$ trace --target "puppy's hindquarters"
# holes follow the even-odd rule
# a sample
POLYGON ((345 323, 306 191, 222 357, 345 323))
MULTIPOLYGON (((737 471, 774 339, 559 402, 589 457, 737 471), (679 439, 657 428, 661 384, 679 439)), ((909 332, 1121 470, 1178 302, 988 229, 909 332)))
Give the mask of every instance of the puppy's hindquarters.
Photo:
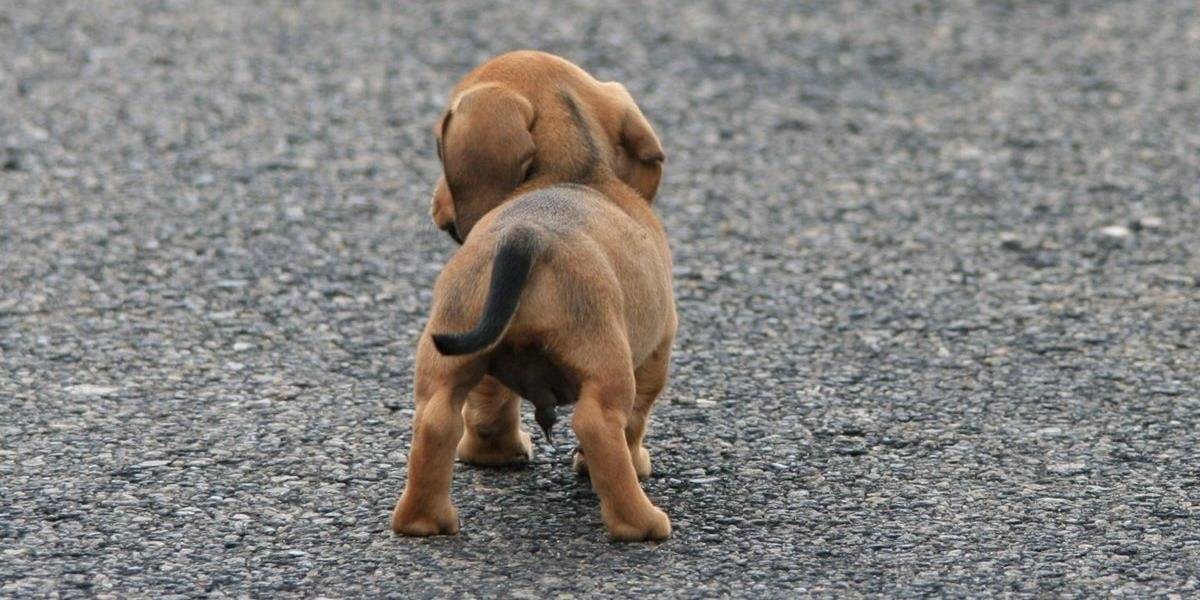
POLYGON ((536 258, 543 248, 535 230, 525 227, 514 227, 502 236, 495 253, 488 295, 479 321, 471 331, 459 334, 445 333, 432 335, 433 344, 441 354, 448 356, 470 354, 484 350, 492 346, 498 341, 510 324, 519 304, 520 297, 536 258))

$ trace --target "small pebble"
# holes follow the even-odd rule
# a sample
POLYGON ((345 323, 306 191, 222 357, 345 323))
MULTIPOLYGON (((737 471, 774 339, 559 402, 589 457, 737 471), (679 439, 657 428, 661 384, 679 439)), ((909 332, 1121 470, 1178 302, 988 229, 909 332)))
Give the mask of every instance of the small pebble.
POLYGON ((119 388, 114 387, 89 384, 80 384, 65 388, 66 392, 73 395, 86 396, 103 396, 112 394, 118 391, 119 388))
POLYGON ((1018 251, 1022 250, 1024 246, 1020 237, 1016 233, 1010 232, 1005 232, 1000 235, 1000 247, 1005 250, 1012 251, 1018 251))
POLYGON ((1130 240, 1133 232, 1127 227, 1119 225, 1112 225, 1100 229, 1098 233, 1100 237, 1099 241, 1102 245, 1112 247, 1118 247, 1126 245, 1130 240))
POLYGON ((1085 463, 1079 462, 1073 462, 1071 463, 1060 463, 1052 464, 1047 466, 1047 471, 1056 475, 1069 476, 1087 473, 1090 469, 1085 463))
POLYGON ((168 460, 148 460, 134 465, 134 468, 152 468, 164 466, 168 465, 172 461, 168 460))
POLYGON ((1150 231, 1163 229, 1165 226, 1165 222, 1162 218, 1155 216, 1145 216, 1133 222, 1132 226, 1134 230, 1140 231, 1145 230, 1150 231))

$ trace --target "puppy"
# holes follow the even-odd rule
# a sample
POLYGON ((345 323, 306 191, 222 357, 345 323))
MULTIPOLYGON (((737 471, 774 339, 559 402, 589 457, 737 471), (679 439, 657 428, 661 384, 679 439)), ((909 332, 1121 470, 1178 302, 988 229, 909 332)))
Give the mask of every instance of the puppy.
POLYGON ((616 82, 599 82, 575 65, 559 57, 538 51, 515 51, 493 58, 466 75, 453 90, 449 105, 434 128, 439 156, 446 171, 437 184, 430 209, 435 225, 461 244, 461 228, 470 226, 520 186, 527 190, 552 183, 584 180, 601 163, 648 201, 654 200, 661 178, 664 152, 656 134, 624 86, 616 82))
MULTIPOLYGON (((657 135, 624 86, 617 82, 599 82, 579 67, 562 58, 544 52, 524 50, 499 55, 468 73, 454 88, 448 105, 434 128, 439 158, 447 171, 438 181, 430 209, 435 225, 461 244, 455 206, 464 214, 462 227, 470 227, 472 214, 488 212, 519 188, 526 190, 584 179, 601 162, 648 201, 655 199, 665 155, 657 135), (447 176, 455 181, 453 194, 447 176)), ((526 461, 532 457, 532 446, 527 440, 497 453, 496 449, 472 443, 472 402, 466 409, 468 435, 458 449, 459 459, 469 464, 495 466, 526 461)), ((487 394, 495 405, 505 406, 519 402, 513 392, 488 377, 478 386, 477 395, 487 394)), ((553 406, 542 406, 536 417, 547 434, 554 417, 553 406)), ((479 419, 490 420, 491 414, 481 414, 479 419)))
POLYGON ((659 540, 670 536, 669 517, 648 500, 637 480, 650 474, 650 458, 642 442, 651 406, 666 384, 670 349, 677 325, 671 280, 671 258, 662 226, 649 206, 661 176, 662 149, 648 124, 624 92, 620 114, 592 108, 619 106, 588 94, 590 77, 569 63, 537 52, 501 56, 499 73, 523 86, 521 95, 488 79, 491 61, 471 74, 486 81, 457 94, 439 128, 445 175, 440 185, 452 210, 450 233, 464 243, 438 277, 430 319, 418 344, 415 381, 416 409, 407 483, 391 517, 394 532, 409 535, 455 534, 460 526, 450 495, 454 457, 478 464, 502 464, 530 457, 530 438, 520 427, 518 394, 534 403, 539 424, 548 431, 558 405, 576 404, 572 424, 581 446, 574 458, 574 469, 590 476, 601 503, 601 515, 611 537, 622 541, 659 540), (531 67, 528 72, 513 67, 513 59, 531 67), (654 147, 640 154, 635 148, 647 144, 654 147))

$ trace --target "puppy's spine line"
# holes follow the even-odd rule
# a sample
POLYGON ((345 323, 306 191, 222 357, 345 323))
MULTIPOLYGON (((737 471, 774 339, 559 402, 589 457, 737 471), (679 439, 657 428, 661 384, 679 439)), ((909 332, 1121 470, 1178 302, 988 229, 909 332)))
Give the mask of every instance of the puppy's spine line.
POLYGON ((488 294, 480 321, 471 331, 460 334, 432 334, 432 340, 436 348, 441 354, 449 356, 468 354, 483 350, 493 345, 504 334, 516 311, 522 291, 539 250, 539 241, 534 231, 524 227, 516 227, 502 237, 495 255, 488 294))
POLYGON ((568 111, 587 152, 586 163, 572 176, 571 181, 577 183, 588 183, 594 178, 601 159, 599 150, 587 120, 573 96, 567 90, 559 90, 559 96, 568 111))

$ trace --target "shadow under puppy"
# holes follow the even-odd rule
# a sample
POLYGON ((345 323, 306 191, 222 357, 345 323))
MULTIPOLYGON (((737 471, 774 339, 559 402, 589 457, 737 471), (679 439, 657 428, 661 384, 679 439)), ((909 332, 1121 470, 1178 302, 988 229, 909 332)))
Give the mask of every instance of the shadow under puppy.
MULTIPOLYGON (((589 475, 601 502, 601 515, 612 538, 630 541, 668 538, 670 519, 649 501, 637 481, 650 473, 649 455, 641 444, 650 408, 666 383, 670 349, 677 325, 671 281, 671 258, 663 228, 649 205, 661 176, 662 151, 652 130, 624 90, 596 99, 593 84, 604 87, 570 63, 538 52, 505 54, 468 75, 465 92, 457 92, 437 131, 445 175, 438 187, 452 209, 450 233, 464 243, 438 277, 430 319, 417 347, 415 383, 416 412, 406 487, 392 515, 392 530, 407 535, 455 534, 460 522, 449 495, 455 454, 469 463, 500 464, 530 455, 529 435, 520 429, 518 393, 538 408, 539 423, 548 428, 556 405, 576 403, 572 424, 581 446, 574 468, 589 475), (488 80, 496 72, 526 87, 488 80)), ((435 193, 434 219, 440 215, 435 193)))

